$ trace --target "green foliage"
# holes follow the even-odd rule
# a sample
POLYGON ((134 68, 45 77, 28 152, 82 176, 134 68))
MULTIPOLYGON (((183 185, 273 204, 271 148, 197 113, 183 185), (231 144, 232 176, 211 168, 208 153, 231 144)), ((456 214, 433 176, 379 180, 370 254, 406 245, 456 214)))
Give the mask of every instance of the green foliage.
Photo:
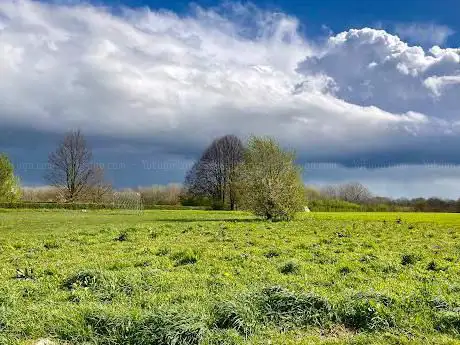
POLYGON ((305 203, 304 188, 299 167, 295 166, 295 153, 283 151, 279 145, 272 138, 265 138, 253 137, 248 141, 243 163, 238 171, 241 201, 244 208, 251 211, 256 215, 271 220, 291 220, 298 211, 302 211, 305 203))
POLYGON ((5 154, 0 154, 0 202, 9 202, 7 203, 15 202, 19 200, 21 196, 20 187, 18 178, 14 174, 14 168, 12 164, 8 158, 5 154))

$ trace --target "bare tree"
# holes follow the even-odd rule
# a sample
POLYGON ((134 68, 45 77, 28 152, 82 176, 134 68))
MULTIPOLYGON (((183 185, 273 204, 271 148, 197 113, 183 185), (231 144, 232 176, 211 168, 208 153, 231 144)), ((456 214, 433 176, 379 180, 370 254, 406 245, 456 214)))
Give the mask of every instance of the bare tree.
POLYGON ((338 191, 339 198, 346 201, 350 202, 359 203, 363 203, 368 201, 371 199, 372 195, 368 188, 362 184, 358 182, 352 182, 339 186, 338 191))
POLYGON ((314 186, 310 185, 306 185, 304 189, 304 191, 305 197, 307 201, 312 201, 321 199, 321 192, 314 186))
POLYGON ((49 164, 49 170, 44 178, 52 185, 59 189, 65 201, 72 202, 87 197, 91 190, 96 186, 101 186, 103 183, 103 172, 102 168, 93 166, 92 161, 92 153, 83 135, 80 130, 76 130, 67 133, 62 141, 54 152, 50 153, 48 160, 49 164))
POLYGON ((236 177, 236 167, 242 162, 244 151, 244 147, 240 139, 233 135, 227 135, 213 141, 209 147, 205 150, 200 159, 187 174, 185 180, 185 187, 190 195, 198 197, 205 197, 211 199, 214 204, 223 207, 228 204, 233 211, 236 207, 237 198, 236 177))
POLYGON ((372 197, 372 195, 368 188, 362 184, 358 182, 352 182, 339 185, 329 185, 322 187, 320 191, 321 197, 328 199, 335 199, 342 200, 355 203, 364 203, 370 201, 372 197))
POLYGON ((183 189, 182 185, 178 184, 171 183, 167 185, 155 185, 148 187, 138 188, 137 190, 141 195, 144 205, 178 205, 180 202, 180 198, 183 189))
POLYGON ((339 199, 339 186, 331 185, 326 185, 328 186, 323 186, 320 190, 320 196, 326 199, 339 199))
POLYGON ((86 190, 83 196, 85 200, 96 203, 100 203, 104 201, 104 198, 112 194, 112 185, 105 180, 105 176, 104 169, 100 166, 93 166, 92 173, 88 181, 86 190))

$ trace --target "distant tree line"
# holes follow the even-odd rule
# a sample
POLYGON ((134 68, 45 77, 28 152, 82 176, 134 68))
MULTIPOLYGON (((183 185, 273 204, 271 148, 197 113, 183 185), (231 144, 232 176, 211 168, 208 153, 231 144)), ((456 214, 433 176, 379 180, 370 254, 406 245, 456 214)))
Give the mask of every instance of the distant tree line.
POLYGON ((305 187, 306 198, 309 206, 312 210, 323 211, 364 211, 373 212, 377 211, 426 212, 439 212, 460 213, 460 199, 456 200, 443 199, 439 198, 401 198, 395 199, 373 195, 367 187, 358 182, 352 182, 339 185, 332 185, 317 187, 309 185, 305 187))
POLYGON ((125 192, 138 195, 146 206, 163 205, 168 206, 196 206, 218 209, 234 210, 238 209, 249 210, 262 217, 269 219, 290 219, 297 211, 301 211, 307 204, 311 211, 404 211, 427 212, 460 212, 460 200, 449 200, 437 198, 392 199, 373 195, 368 188, 359 182, 355 182, 317 187, 304 185, 301 178, 301 170, 295 163, 295 156, 293 152, 283 150, 278 143, 271 138, 252 137, 245 144, 235 135, 227 135, 213 140, 187 174, 183 185, 179 184, 158 185, 115 191, 105 178, 103 169, 93 162, 92 151, 81 131, 77 130, 66 133, 53 152, 49 154, 48 161, 50 167, 45 176, 48 186, 38 187, 21 187, 11 162, 5 154, 0 154, 0 204, 21 201, 33 203, 46 202, 107 204, 112 201, 113 195, 125 192))

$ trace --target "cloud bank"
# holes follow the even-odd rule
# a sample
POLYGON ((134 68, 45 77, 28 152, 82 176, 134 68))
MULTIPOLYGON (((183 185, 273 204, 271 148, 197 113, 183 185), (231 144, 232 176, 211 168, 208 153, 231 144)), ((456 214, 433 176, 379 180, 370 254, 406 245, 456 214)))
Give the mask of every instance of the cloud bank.
MULTIPOLYGON (((355 162, 421 163, 434 160, 460 163, 460 158, 454 149, 459 144, 460 74, 460 49, 433 47, 428 50, 407 43, 385 31, 370 28, 352 29, 330 37, 326 43, 319 44, 301 35, 297 18, 281 13, 264 12, 253 6, 231 5, 212 10, 195 7, 189 15, 181 16, 167 11, 116 9, 78 4, 54 4, 25 0, 8 0, 0 2, 0 127, 12 130, 29 130, 57 134, 78 127, 90 136, 111 139, 115 142, 149 143, 158 151, 193 156, 214 137, 232 132, 243 137, 253 134, 273 135, 285 145, 296 149, 302 159, 340 162, 350 166, 355 162)), ((400 30, 400 36, 409 36, 400 30)))

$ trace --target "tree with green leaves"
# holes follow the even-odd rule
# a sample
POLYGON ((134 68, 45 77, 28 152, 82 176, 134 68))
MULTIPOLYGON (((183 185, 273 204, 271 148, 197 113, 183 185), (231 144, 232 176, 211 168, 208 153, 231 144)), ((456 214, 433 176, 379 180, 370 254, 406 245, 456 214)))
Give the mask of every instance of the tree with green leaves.
POLYGON ((0 154, 0 202, 14 202, 20 200, 21 194, 18 178, 14 174, 14 169, 13 165, 9 159, 6 154, 0 154))
POLYGON ((269 220, 289 220, 293 218, 296 212, 303 210, 305 202, 304 187, 301 177, 301 169, 295 165, 295 153, 284 151, 275 140, 270 138, 258 137, 252 137, 248 142, 243 161, 238 171, 241 200, 244 208, 251 211, 256 215, 263 217, 269 220))

